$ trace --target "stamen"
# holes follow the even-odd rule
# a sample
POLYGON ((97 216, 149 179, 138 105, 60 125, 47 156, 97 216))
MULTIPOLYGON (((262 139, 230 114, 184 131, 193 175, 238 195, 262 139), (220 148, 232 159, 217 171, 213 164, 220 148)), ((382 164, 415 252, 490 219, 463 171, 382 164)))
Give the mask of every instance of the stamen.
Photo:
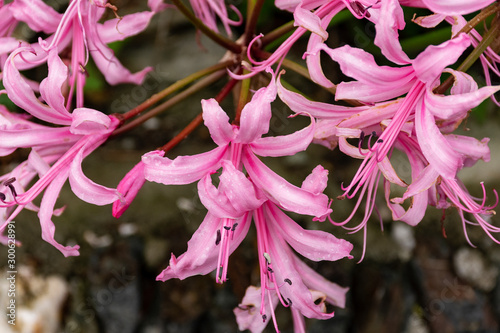
POLYGON ((217 232, 215 244, 216 246, 220 244, 221 240, 221 231, 219 230, 217 230, 217 232))
POLYGON ((370 13, 366 11, 372 7, 370 6, 365 8, 359 1, 351 1, 350 5, 351 5, 352 10, 361 17, 371 18, 369 17, 371 16, 370 13))
POLYGON ((267 253, 263 253, 264 258, 265 258, 268 265, 272 264, 271 263, 271 259, 269 254, 267 253))
POLYGON ((10 178, 3 182, 3 185, 8 186, 12 184, 12 183, 16 181, 16 179, 17 178, 14 177, 10 178))
POLYGON ((11 190, 12 194, 15 197, 13 198, 17 197, 17 193, 14 186, 12 185, 16 180, 16 178, 14 177, 12 177, 3 182, 3 185, 7 187, 11 190))

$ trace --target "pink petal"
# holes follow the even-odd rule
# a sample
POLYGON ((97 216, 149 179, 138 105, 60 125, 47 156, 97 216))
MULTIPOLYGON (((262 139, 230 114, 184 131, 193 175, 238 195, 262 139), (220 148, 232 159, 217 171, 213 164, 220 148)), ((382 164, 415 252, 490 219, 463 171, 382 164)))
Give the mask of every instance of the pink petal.
POLYGON ((328 297, 326 299, 328 303, 341 308, 345 308, 346 299, 346 295, 349 289, 349 288, 339 286, 338 284, 329 281, 308 266, 307 264, 295 257, 293 258, 295 267, 299 273, 307 287, 311 290, 315 290, 320 291, 328 297))
POLYGON ((111 118, 103 113, 93 109, 85 108, 77 108, 73 110, 72 116, 73 120, 71 124, 71 133, 78 135, 86 135, 99 134, 103 133, 107 131, 111 128, 112 124, 111 118))
POLYGON ((120 199, 120 195, 116 189, 112 188, 108 188, 95 183, 84 175, 82 169, 83 152, 84 148, 82 148, 76 155, 70 166, 69 181, 73 192, 77 197, 86 202, 96 205, 105 205, 113 203, 115 201, 120 199))
POLYGON ((142 160, 145 165, 145 176, 147 180, 167 185, 180 184, 188 184, 198 180, 206 175, 214 172, 221 167, 221 161, 227 150, 227 146, 221 146, 210 151, 192 156, 179 156, 173 160, 166 157, 161 157, 154 153, 148 153, 142 156, 142 160))
POLYGON ((40 84, 40 94, 47 104, 55 111, 64 117, 72 117, 65 106, 65 98, 62 93, 62 89, 68 84, 68 69, 61 60, 57 52, 57 48, 52 48, 49 53, 47 61, 49 70, 48 75, 40 84))
POLYGON ((40 221, 42 232, 42 239, 57 248, 65 257, 72 256, 79 256, 79 245, 71 246, 63 246, 56 241, 54 237, 55 235, 55 228, 52 218, 54 210, 54 206, 59 195, 60 191, 68 176, 68 171, 67 170, 57 174, 47 187, 41 202, 38 214, 40 221))
MULTIPOLYGON (((217 218, 209 213, 207 213, 206 217, 188 242, 188 250, 177 258, 172 254, 169 266, 158 275, 156 279, 163 281, 173 278, 177 278, 182 280, 188 277, 196 275, 205 275, 215 270, 217 266, 219 250, 216 244, 216 235, 221 226, 221 219, 217 218)), ((251 213, 246 215, 237 220, 238 226, 235 230, 230 245, 230 253, 234 252, 246 235, 250 225, 251 213)))
POLYGON ((419 80, 425 83, 431 84, 438 78, 439 78, 445 67, 456 62, 466 48, 470 46, 471 42, 470 38, 467 34, 463 33, 462 34, 439 45, 430 45, 414 59, 412 65, 419 80))
POLYGON ((307 113, 316 118, 329 119, 344 119, 359 112, 366 110, 370 107, 367 106, 355 107, 349 107, 327 103, 317 102, 309 100, 303 96, 295 92, 290 91, 284 88, 279 79, 277 82, 278 94, 280 98, 290 109, 296 113, 307 113))
MULTIPOLYGON (((264 321, 259 310, 261 307, 262 298, 261 297, 261 288, 259 287, 249 286, 246 290, 245 294, 240 304, 233 311, 235 315, 239 330, 242 331, 249 330, 253 333, 259 333, 263 331, 271 319, 269 317, 264 321)), ((265 303, 264 307, 265 313, 271 313, 276 307, 279 301, 275 291, 271 291, 271 305, 269 301, 269 297, 264 298, 265 303)))
MULTIPOLYGON (((145 164, 141 161, 132 168, 120 182, 117 187, 117 191, 123 196, 121 198, 113 203, 112 210, 112 214, 115 218, 119 218, 128 208, 145 182, 144 172, 145 164)), ((156 151, 151 153, 151 154, 155 153, 159 156, 163 156, 165 152, 161 151, 156 151)))
POLYGON ((437 13, 449 15, 459 15, 468 14, 478 10, 482 9, 496 1, 494 0, 422 0, 429 9, 437 13))
POLYGON ((203 100, 201 101, 203 112, 203 118, 205 125, 209 130, 212 138, 217 145, 227 145, 233 139, 235 135, 233 131, 232 125, 229 124, 229 118, 225 112, 214 98, 208 100, 203 100))
POLYGON ((321 44, 321 49, 328 53, 333 60, 338 62, 343 73, 358 80, 351 82, 342 82, 337 85, 336 94, 336 99, 354 99, 369 102, 376 102, 390 99, 401 95, 409 91, 415 78, 413 68, 409 66, 399 68, 395 68, 386 66, 377 66, 372 55, 360 49, 352 48, 347 45, 333 50, 321 44))
POLYGON ((320 261, 324 260, 333 261, 346 257, 353 257, 349 254, 353 250, 353 245, 347 241, 337 238, 331 234, 320 230, 308 230, 301 227, 273 204, 268 202, 264 206, 264 211, 268 218, 268 221, 272 222, 287 243, 296 251, 303 256, 313 261, 320 261))
MULTIPOLYGON (((321 57, 320 52, 314 50, 319 50, 318 44, 322 43, 327 39, 323 36, 316 34, 312 34, 309 39, 305 56, 308 70, 311 80, 316 83, 328 88, 331 88, 335 86, 324 74, 321 64, 321 57)), ((326 30, 333 17, 341 10, 345 8, 345 5, 342 3, 338 3, 336 7, 331 9, 327 15, 322 18, 320 28, 326 32, 326 30)))
POLYGON ((480 159, 484 160, 486 162, 490 162, 490 150, 488 144, 490 140, 489 138, 485 138, 481 140, 478 140, 472 137, 465 136, 459 135, 449 134, 444 136, 447 141, 457 153, 461 155, 464 162, 464 166, 469 167, 473 165, 480 159))
POLYGON ((311 124, 305 128, 288 135, 273 137, 267 137, 257 138, 254 142, 250 144, 252 151, 256 154, 262 156, 284 156, 293 155, 299 152, 307 149, 313 139, 315 128, 314 120, 311 116, 311 124))
POLYGON ((17 0, 12 2, 10 9, 14 17, 19 21, 25 22, 31 29, 37 32, 41 31, 47 34, 55 32, 62 17, 63 16, 51 7, 40 0, 17 0))
POLYGON ((444 178, 453 179, 455 178, 458 170, 462 168, 462 161, 459 154, 455 152, 445 138, 441 133, 436 125, 434 117, 425 106, 423 99, 419 102, 417 102, 415 121, 415 127, 417 138, 423 154, 436 171, 444 178))
MULTIPOLYGON (((10 99, 17 105, 34 116, 42 120, 56 124, 63 125, 67 125, 71 124, 71 117, 69 113, 65 115, 55 111, 50 107, 39 102, 32 89, 26 82, 17 69, 14 64, 14 57, 23 52, 30 51, 30 48, 22 47, 11 53, 5 64, 3 75, 4 73, 3 83, 10 99)), ((57 92, 52 93, 57 94, 57 92)))
POLYGON ((219 190, 226 196, 233 207, 240 212, 244 212, 256 209, 261 206, 266 199, 257 192, 253 185, 242 172, 236 169, 233 164, 227 161, 222 161, 223 170, 220 179, 219 190))
POLYGON ((247 149, 245 149, 242 157, 243 163, 253 183, 265 192, 269 199, 287 210, 302 214, 311 215, 323 220, 327 215, 331 213, 331 209, 328 207, 329 201, 328 197, 323 194, 315 194, 302 189, 291 184, 265 166, 256 156, 247 149))
POLYGON ((274 74, 269 85, 260 89, 255 93, 250 102, 246 104, 241 113, 240 126, 240 130, 235 141, 242 143, 250 143, 259 138, 264 134, 266 134, 269 130, 269 123, 272 115, 271 106, 271 102, 275 100, 277 91, 276 90, 275 78, 274 74))
POLYGON ((108 44, 112 42, 119 41, 138 34, 147 28, 151 19, 155 12, 144 11, 144 12, 133 13, 122 17, 108 20, 99 25, 98 31, 100 39, 104 44, 108 44))
POLYGON ((322 25, 322 22, 318 16, 310 11, 299 6, 294 10, 294 26, 300 26, 314 33, 320 37, 324 41, 328 38, 328 34, 322 25))
POLYGON ((245 213, 261 206, 266 199, 257 195, 257 193, 253 185, 242 172, 238 171, 230 162, 222 161, 223 170, 221 176, 218 190, 213 184, 210 175, 205 176, 198 184, 199 196, 202 203, 212 214, 220 218, 236 218, 240 217, 245 213))
POLYGON ((294 266, 294 255, 290 249, 286 245, 281 237, 277 236, 269 237, 269 250, 273 259, 273 268, 277 283, 282 283, 279 287, 279 291, 285 300, 289 299, 292 303, 292 306, 302 313, 305 316, 309 318, 326 319, 333 317, 333 313, 325 313, 324 304, 315 304, 311 292, 304 283, 301 276, 294 266), (286 280, 290 281, 290 283, 284 282, 286 280))
POLYGON ((4 149, 29 148, 47 145, 56 145, 64 141, 71 140, 73 135, 69 131, 69 129, 65 127, 59 128, 34 129, 16 130, 0 130, 1 139, 0 148, 4 149))
POLYGON ((303 182, 301 188, 305 190, 314 194, 319 194, 323 192, 326 188, 328 180, 328 170, 324 169, 321 165, 317 165, 313 170, 306 178, 303 182))
POLYGON ((398 30, 403 30, 405 25, 404 16, 403 11, 397 0, 387 0, 381 2, 380 12, 381 14, 375 26, 376 30, 376 34, 374 43, 379 47, 386 58, 395 63, 401 65, 409 64, 410 60, 407 55, 403 51, 399 39, 398 30))

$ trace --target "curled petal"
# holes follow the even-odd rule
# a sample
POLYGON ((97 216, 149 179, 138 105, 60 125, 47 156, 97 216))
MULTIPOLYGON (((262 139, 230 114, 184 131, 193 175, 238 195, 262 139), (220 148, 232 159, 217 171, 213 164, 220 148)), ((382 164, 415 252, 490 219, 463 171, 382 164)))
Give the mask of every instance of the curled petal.
MULTIPOLYGON (((112 214, 115 218, 119 218, 128 208, 145 182, 144 170, 145 166, 143 162, 141 161, 135 165, 120 182, 117 187, 117 191, 123 196, 121 198, 113 203, 112 210, 112 214)), ((156 153, 159 157, 164 155, 164 151, 155 151, 150 153, 152 154, 156 153)))
POLYGON ((42 97, 50 107, 64 117, 72 117, 65 106, 65 98, 62 93, 63 86, 67 84, 68 76, 68 68, 64 64, 57 53, 57 48, 52 48, 49 52, 47 61, 48 65, 48 76, 40 84, 40 93, 42 97))
POLYGON ((427 109, 424 105, 424 101, 422 99, 417 105, 415 120, 415 128, 419 144, 424 155, 429 162, 442 177, 451 179, 455 178, 458 170, 462 168, 463 164, 462 160, 459 154, 454 151, 436 125, 434 117, 427 109))
POLYGON ((378 21, 375 25, 376 30, 376 34, 374 43, 379 47, 386 58, 395 63, 402 65, 409 64, 410 60, 407 55, 403 51, 401 45, 399 42, 398 30, 404 29, 405 24, 403 11, 398 1, 396 0, 388 0, 386 1, 382 1, 380 11, 381 14, 378 21))
POLYGON ((78 198, 86 202, 97 205, 105 205, 113 203, 115 201, 120 199, 120 196, 117 190, 112 188, 108 188, 95 183, 84 175, 81 166, 83 158, 83 148, 76 155, 71 164, 69 176, 69 180, 72 190, 78 198))
POLYGON ((197 181, 206 175, 214 172, 221 167, 221 160, 227 150, 227 146, 221 146, 210 151, 192 156, 179 156, 173 160, 166 157, 159 156, 155 153, 148 153, 142 156, 142 160, 145 165, 145 176, 148 181, 160 183, 165 185, 184 184, 188 184, 197 181))
POLYGON ((73 134, 82 135, 98 134, 103 133, 109 130, 112 125, 112 119, 107 115, 103 113, 93 109, 85 108, 76 108, 72 114, 73 120, 71 124, 71 131, 73 134))
POLYGON ((458 94, 446 95, 437 95, 428 90, 426 97, 426 106, 432 114, 441 119, 460 119, 466 117, 469 110, 479 105, 484 100, 500 90, 500 86, 487 86, 471 92, 458 94))
POLYGON ((54 207, 62 187, 68 177, 68 171, 63 171, 55 176, 46 189, 40 205, 40 209, 38 213, 42 231, 42 239, 57 248, 65 257, 72 256, 79 256, 79 245, 71 246, 63 246, 55 240, 55 227, 51 217, 54 215, 54 207))
MULTIPOLYGON (((3 83, 9 97, 15 104, 39 119, 56 124, 63 125, 67 125, 71 124, 71 116, 69 113, 63 114, 55 111, 51 107, 40 102, 35 95, 33 90, 21 75, 15 66, 14 61, 15 57, 22 52, 31 51, 31 48, 20 47, 9 56, 4 65, 3 78, 3 83)), ((56 91, 51 93, 55 94, 61 93, 56 91)))
POLYGON ((439 45, 430 45, 413 60, 412 65, 420 81, 430 84, 436 80, 447 66, 456 62, 466 48, 470 46, 471 40, 467 34, 464 33, 439 45))

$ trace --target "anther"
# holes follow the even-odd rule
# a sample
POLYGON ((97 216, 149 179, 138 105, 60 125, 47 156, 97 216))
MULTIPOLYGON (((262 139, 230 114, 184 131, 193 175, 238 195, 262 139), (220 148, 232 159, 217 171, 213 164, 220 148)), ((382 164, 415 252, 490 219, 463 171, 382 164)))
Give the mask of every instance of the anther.
POLYGON ((350 6, 351 4, 351 7, 355 13, 361 16, 364 16, 368 18, 370 17, 370 15, 367 11, 371 6, 366 8, 358 1, 351 1, 350 6))
POLYGON ((272 264, 271 263, 271 259, 269 254, 267 253, 263 253, 264 258, 265 258, 268 265, 272 264))
POLYGON ((267 317, 264 313, 262 316, 263 321, 264 323, 267 319, 267 317))
POLYGON ((14 197, 18 196, 14 186, 12 184, 17 180, 15 179, 17 178, 13 177, 3 182, 3 185, 9 188, 11 191, 14 197))
POLYGON ((12 183, 16 181, 16 178, 14 177, 12 177, 3 182, 3 185, 8 186, 12 184, 12 183))
POLYGON ((268 266, 267 269, 270 273, 274 273, 273 272, 272 268, 268 266))
POLYGON ((238 223, 234 223, 231 230, 232 231, 234 232, 236 228, 238 225, 238 223))
POLYGON ((292 306, 292 302, 290 298, 287 298, 288 303, 291 307, 292 306))
POLYGON ((5 202, 6 198, 6 195, 4 193, 0 192, 0 201, 1 201, 5 202))
POLYGON ((289 283, 287 284, 292 285, 292 281, 290 279, 286 278, 285 280, 284 278, 284 282, 289 283))
POLYGON ((215 245, 219 245, 219 244, 221 241, 221 231, 219 230, 217 230, 216 241, 215 240, 215 245))
POLYGON ((231 227, 227 226, 224 226, 224 229, 229 231, 230 229, 231 231, 231 227))

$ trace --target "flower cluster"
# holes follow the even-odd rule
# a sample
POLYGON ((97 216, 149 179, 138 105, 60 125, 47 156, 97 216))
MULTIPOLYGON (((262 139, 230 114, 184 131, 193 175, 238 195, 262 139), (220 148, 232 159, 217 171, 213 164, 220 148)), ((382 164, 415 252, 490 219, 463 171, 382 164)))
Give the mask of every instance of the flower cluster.
POLYGON ((0 232, 25 208, 38 213, 43 239, 58 249, 66 257, 79 255, 79 245, 64 246, 55 240, 55 227, 51 218, 64 212, 54 206, 67 179, 77 198, 95 205, 112 205, 112 215, 118 218, 125 213, 146 181, 170 185, 197 183, 198 195, 207 212, 182 255, 171 254, 169 264, 156 278, 160 281, 214 272, 217 284, 228 280, 229 257, 255 227, 259 269, 259 285, 249 286, 239 306, 233 310, 240 329, 261 333, 270 321, 279 332, 275 311, 278 304, 290 308, 296 332, 305 332, 305 318, 330 319, 333 315, 326 304, 344 308, 348 289, 323 278, 302 260, 329 261, 351 258, 352 244, 323 230, 302 228, 287 212, 365 233, 380 187, 393 220, 415 226, 423 220, 429 205, 441 209, 456 208, 468 240, 466 225, 478 225, 497 244, 499 228, 491 219, 499 199, 495 190, 491 190, 496 200, 488 200, 486 186, 482 183, 483 198, 472 197, 458 176, 460 170, 491 158, 487 138, 478 139, 453 133, 475 107, 490 97, 494 100, 500 86, 492 85, 499 77, 500 4, 492 0, 473 1, 429 0, 275 0, 276 9, 293 13, 293 21, 265 35, 256 33, 263 2, 258 0, 248 6, 246 19, 233 4, 229 11, 224 1, 191 0, 192 11, 178 0, 172 2, 199 30, 229 50, 221 62, 166 89, 125 114, 110 114, 87 107, 84 99, 88 62, 92 61, 110 85, 125 83, 141 84, 152 66, 133 74, 121 64, 108 44, 143 32, 157 13, 171 8, 159 0, 148 0, 148 10, 119 17, 119 8, 104 0, 71 0, 62 14, 40 0, 15 0, 6 4, 0 0, 0 64, 3 93, 18 108, 15 112, 0 104, 0 156, 6 156, 21 148, 30 149, 28 157, 0 178, 0 232), (228 78, 225 88, 214 98, 201 100, 201 114, 165 146, 146 153, 114 189, 99 185, 84 175, 81 161, 113 136, 121 134, 190 95, 198 87, 203 87, 222 77, 228 78), (356 199, 355 208, 345 221, 335 221, 335 201, 324 194, 328 184, 328 170, 318 164, 298 187, 271 170, 260 158, 290 156, 306 150, 312 144, 319 144, 361 161, 358 171, 341 188, 339 199, 356 199), (430 30, 442 21, 449 25, 450 37, 437 45, 424 45, 413 59, 405 52, 398 36, 407 24, 403 7, 431 11, 431 15, 413 18, 412 22, 430 30), (374 45, 381 51, 378 58, 368 51, 350 44, 335 47, 328 34, 337 15, 351 17, 375 25, 374 45), (196 155, 168 158, 168 151, 199 124, 204 123, 216 148, 196 155), (294 114, 308 117, 310 125, 287 135, 271 136, 272 104, 279 98, 294 114), (316 86, 335 94, 335 103, 314 100, 286 84, 287 75, 281 67, 300 73, 316 86), (303 55, 304 67, 287 59, 306 33, 310 33, 303 55), (482 88, 466 71, 478 58, 486 74, 482 88), (46 66, 48 75, 39 82, 26 78, 21 71, 46 66), (234 119, 218 103, 232 92, 236 97, 234 119), (335 82, 327 74, 332 62, 349 81, 335 82), (22 40, 16 32, 19 25, 26 25, 38 39, 22 40), (207 76, 147 112, 148 108, 203 76, 207 76), (398 176, 396 163, 407 163, 411 177, 398 176), (263 47, 291 32, 271 54, 263 47), (246 31, 234 42, 232 27, 241 25, 246 31), (491 22, 487 30, 477 31, 474 26, 483 21, 491 22), (219 34, 218 21, 222 23, 226 36, 219 34), (470 22, 461 15, 476 13, 470 22), (356 212, 364 201, 363 217, 356 212), (352 220, 358 221, 355 227, 346 227, 352 220), (405 159, 393 159, 396 152, 405 159), (39 207, 33 201, 41 196, 39 207), (110 12, 114 18, 103 20, 110 12))

